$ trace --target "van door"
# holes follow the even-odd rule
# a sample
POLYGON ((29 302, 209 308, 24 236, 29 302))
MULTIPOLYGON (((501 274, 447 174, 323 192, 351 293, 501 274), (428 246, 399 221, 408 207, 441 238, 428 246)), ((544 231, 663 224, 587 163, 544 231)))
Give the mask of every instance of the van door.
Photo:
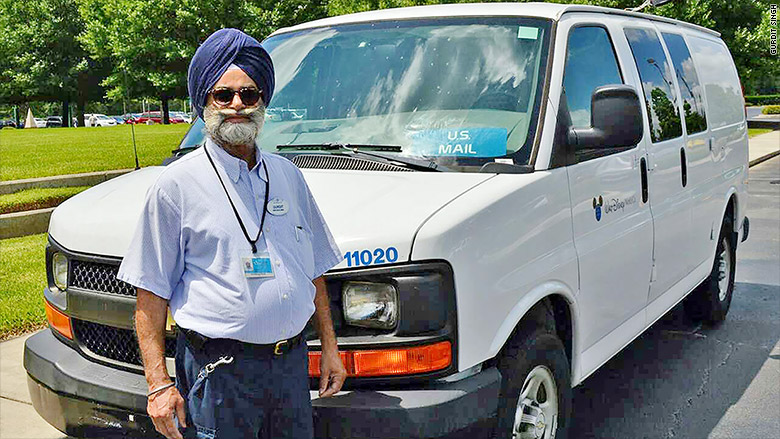
MULTIPOLYGON (((621 348, 644 328, 645 320, 643 311, 646 301, 652 258, 652 222, 649 207, 642 197, 642 169, 645 159, 642 146, 607 149, 575 150, 567 165, 575 245, 578 257, 580 278, 578 301, 580 311, 579 344, 582 350, 581 372, 586 376, 621 348)), ((610 35, 613 21, 599 14, 598 24, 575 23, 568 33, 565 68, 560 106, 558 124, 563 127, 590 128, 591 97, 594 90, 603 85, 625 83, 610 35)), ((619 49, 622 59, 629 55, 624 43, 619 49)), ((562 20, 562 36, 565 31, 570 20, 562 20)))
POLYGON ((633 56, 644 96, 649 135, 644 138, 648 154, 649 189, 654 229, 653 269, 648 300, 649 305, 689 273, 693 267, 693 246, 691 236, 691 193, 687 186, 687 161, 680 114, 680 98, 675 86, 674 69, 664 49, 655 28, 632 23, 623 30, 633 56))
POLYGON ((711 233, 712 221, 720 216, 719 209, 722 203, 722 197, 716 197, 715 188, 721 173, 707 128, 707 114, 704 90, 684 37, 675 31, 668 31, 662 28, 662 39, 671 58, 678 89, 681 97, 685 143, 685 148, 681 150, 681 163, 687 163, 687 173, 682 177, 688 181, 683 181, 685 187, 691 194, 692 225, 689 237, 691 248, 690 258, 694 268, 712 256, 712 244, 711 233))

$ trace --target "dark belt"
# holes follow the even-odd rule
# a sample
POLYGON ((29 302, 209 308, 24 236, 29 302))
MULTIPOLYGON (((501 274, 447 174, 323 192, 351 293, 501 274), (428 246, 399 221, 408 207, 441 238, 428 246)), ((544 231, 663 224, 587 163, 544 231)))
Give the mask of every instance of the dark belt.
POLYGON ((303 341, 303 332, 289 339, 282 340, 269 344, 260 344, 250 343, 232 339, 222 338, 209 338, 195 331, 179 327, 179 331, 181 331, 189 344, 196 350, 201 351, 205 349, 207 345, 231 345, 250 352, 259 352, 271 354, 278 356, 282 355, 289 351, 303 341))

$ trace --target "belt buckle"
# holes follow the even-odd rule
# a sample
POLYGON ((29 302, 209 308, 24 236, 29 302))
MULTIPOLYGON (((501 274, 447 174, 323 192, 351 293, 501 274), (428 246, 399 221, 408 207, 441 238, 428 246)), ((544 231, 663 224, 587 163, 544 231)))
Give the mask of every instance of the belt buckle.
POLYGON ((278 356, 282 355, 284 352, 281 350, 283 347, 288 345, 288 340, 281 340, 275 344, 274 350, 274 354, 278 356))

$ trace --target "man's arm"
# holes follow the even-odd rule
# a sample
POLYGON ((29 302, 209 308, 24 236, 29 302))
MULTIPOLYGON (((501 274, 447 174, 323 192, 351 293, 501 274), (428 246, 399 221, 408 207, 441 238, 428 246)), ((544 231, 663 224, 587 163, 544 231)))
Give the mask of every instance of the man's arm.
POLYGON ((320 369, 321 369, 319 397, 329 397, 337 393, 341 388, 347 376, 347 372, 340 358, 329 305, 329 299, 324 278, 320 277, 313 280, 316 290, 314 302, 315 306, 315 326, 321 341, 322 355, 320 369))
MULTIPOLYGON (((135 318, 136 330, 146 378, 150 392, 171 383, 166 366, 164 354, 164 333, 167 314, 168 301, 144 289, 137 288, 137 300, 135 318)), ((186 426, 184 402, 176 387, 170 387, 148 397, 147 411, 157 430, 169 439, 183 439, 174 422, 174 412, 182 426, 186 426)))

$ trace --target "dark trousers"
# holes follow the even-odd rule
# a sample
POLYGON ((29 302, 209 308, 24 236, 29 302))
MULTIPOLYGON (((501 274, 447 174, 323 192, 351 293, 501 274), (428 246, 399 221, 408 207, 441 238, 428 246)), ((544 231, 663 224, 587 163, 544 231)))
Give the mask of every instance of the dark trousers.
POLYGON ((308 351, 304 341, 279 357, 266 349, 254 349, 249 345, 219 340, 208 341, 201 349, 194 348, 180 332, 177 339, 176 368, 176 385, 186 402, 187 422, 188 429, 183 429, 184 438, 213 439, 269 438, 313 439, 313 424, 308 375, 308 351), (216 363, 222 357, 233 358, 232 362, 217 365, 210 373, 206 374, 206 365, 216 363))

